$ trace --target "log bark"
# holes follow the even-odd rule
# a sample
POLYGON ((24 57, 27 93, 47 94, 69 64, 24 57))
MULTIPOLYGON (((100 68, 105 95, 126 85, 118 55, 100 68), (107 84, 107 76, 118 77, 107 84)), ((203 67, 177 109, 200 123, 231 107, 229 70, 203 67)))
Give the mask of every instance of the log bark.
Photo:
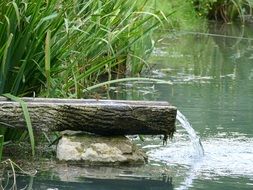
MULTIPOLYGON (((174 133, 176 116, 177 109, 166 102, 138 101, 99 100, 83 99, 57 99, 35 98, 22 98, 27 104, 32 124, 34 130, 51 131, 74 130, 78 130, 103 135, 121 135, 144 134, 148 135, 165 134, 170 135, 174 133)), ((4 125, 8 127, 21 128, 26 128, 22 109, 18 102, 12 101, 0 96, 0 125, 4 125)))

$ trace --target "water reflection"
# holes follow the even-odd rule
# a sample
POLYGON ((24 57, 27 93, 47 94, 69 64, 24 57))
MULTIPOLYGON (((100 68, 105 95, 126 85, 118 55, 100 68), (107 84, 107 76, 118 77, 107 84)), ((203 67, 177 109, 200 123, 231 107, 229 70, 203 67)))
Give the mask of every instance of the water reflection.
POLYGON ((92 190, 111 190, 115 189, 120 190, 127 190, 131 189, 134 190, 140 189, 147 190, 164 189, 168 190, 173 189, 171 178, 167 178, 165 175, 163 180, 159 180, 147 179, 139 177, 131 178, 126 178, 106 179, 92 178, 90 177, 72 181, 70 180, 64 181, 57 179, 50 179, 50 174, 45 176, 38 174, 36 177, 32 176, 17 176, 14 181, 14 178, 10 178, 6 180, 2 181, 2 189, 18 189, 29 190, 36 189, 59 190, 72 190, 70 189, 77 190, 81 189, 92 190))
POLYGON ((187 33, 183 35, 178 34, 177 38, 163 33, 162 39, 154 55, 150 61, 156 65, 152 75, 155 77, 173 81, 174 85, 169 87, 165 85, 155 85, 155 89, 160 93, 156 100, 165 100, 169 101, 183 111, 194 127, 198 131, 204 136, 216 135, 217 132, 225 132, 228 134, 235 132, 243 133, 253 137, 253 128, 251 127, 253 122, 253 97, 252 99, 253 87, 252 79, 253 67, 252 61, 253 53, 252 43, 253 33, 248 27, 241 28, 233 25, 220 26, 216 25, 210 25, 209 31, 205 33, 220 34, 215 36, 187 33), (224 37, 223 35, 235 36, 235 38, 224 37), (160 55, 159 51, 168 52, 160 55))
POLYGON ((196 162, 190 155, 188 142, 183 140, 182 137, 174 144, 169 147, 156 150, 150 150, 150 156, 157 160, 165 162, 177 170, 179 170, 180 166, 184 166, 185 170, 181 176, 183 177, 179 183, 177 189, 188 189, 192 187, 198 188, 212 180, 217 179, 212 183, 220 183, 222 189, 227 188, 231 185, 222 180, 225 178, 228 179, 234 178, 239 189, 252 187, 253 173, 253 153, 250 147, 252 143, 253 131, 252 125, 253 121, 252 112, 253 114, 253 90, 252 75, 253 65, 251 61, 253 53, 252 42, 253 34, 249 27, 241 28, 230 25, 223 27, 211 25, 208 32, 219 35, 186 34, 177 38, 177 39, 166 36, 161 44, 161 48, 168 53, 162 56, 156 55, 152 58, 152 62, 156 63, 156 68, 161 72, 160 75, 165 75, 164 79, 173 80, 174 84, 172 88, 167 88, 158 84, 156 87, 161 94, 160 100, 166 99, 183 111, 203 140, 202 143, 206 151, 203 160, 196 162), (247 181, 249 185, 242 185, 243 181, 247 181), (232 38, 222 36, 224 35, 235 36, 232 38))
MULTIPOLYGON (((251 148, 253 139, 253 129, 252 125, 253 121, 253 66, 252 62, 253 56, 253 32, 250 26, 227 25, 211 24, 209 28, 200 33, 186 32, 178 32, 176 37, 164 32, 159 38, 161 39, 155 50, 153 55, 149 61, 154 64, 153 69, 150 73, 153 77, 173 81, 174 85, 170 86, 160 84, 153 87, 157 92, 154 97, 136 93, 129 93, 124 98, 124 93, 121 94, 121 98, 132 99, 140 99, 165 100, 170 102, 186 115, 193 127, 201 138, 205 151, 205 155, 203 159, 197 162, 192 156, 192 150, 189 145, 189 141, 185 136, 184 131, 178 130, 173 142, 166 147, 153 147, 147 148, 150 156, 153 161, 165 163, 169 166, 176 188, 181 189, 196 189, 200 188, 211 189, 218 187, 221 189, 229 189, 233 187, 240 189, 252 189, 253 181, 253 153, 251 148), (205 185, 208 184, 210 188, 205 185)), ((131 91, 138 91, 144 87, 146 88, 151 85, 136 84, 131 87, 131 91)))

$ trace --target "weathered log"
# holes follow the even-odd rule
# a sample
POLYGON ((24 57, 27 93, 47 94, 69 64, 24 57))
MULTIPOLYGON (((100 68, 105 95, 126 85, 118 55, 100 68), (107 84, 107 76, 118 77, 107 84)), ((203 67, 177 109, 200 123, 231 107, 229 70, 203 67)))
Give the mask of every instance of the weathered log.
MULTIPOLYGON (((86 131, 87 132, 104 135, 120 135, 143 134, 149 134, 153 135, 160 134, 166 134, 171 135, 175 130, 176 108, 172 106, 167 102, 143 101, 129 101, 107 100, 75 99, 56 99, 34 98, 22 98, 27 104, 33 128, 36 130, 51 131, 74 130, 86 131)), ((9 100, 3 97, 0 97, 0 124, 8 127, 21 128, 25 128, 25 123, 22 110, 20 104, 17 102, 9 100)))

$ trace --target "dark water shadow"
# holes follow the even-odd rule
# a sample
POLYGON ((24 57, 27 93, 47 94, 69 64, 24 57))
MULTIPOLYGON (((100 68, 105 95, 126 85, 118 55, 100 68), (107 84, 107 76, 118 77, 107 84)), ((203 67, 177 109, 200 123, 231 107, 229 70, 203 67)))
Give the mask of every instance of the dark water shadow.
POLYGON ((139 189, 146 190, 172 190, 173 186, 170 179, 167 181, 163 181, 148 179, 104 179, 88 178, 84 178, 79 182, 69 182, 56 180, 44 179, 37 177, 18 176, 16 179, 16 184, 14 188, 12 188, 13 183, 13 179, 8 181, 9 185, 4 188, 7 189, 24 189, 29 190, 49 189, 74 190, 82 189, 89 190, 130 190, 128 189, 135 190, 139 189))

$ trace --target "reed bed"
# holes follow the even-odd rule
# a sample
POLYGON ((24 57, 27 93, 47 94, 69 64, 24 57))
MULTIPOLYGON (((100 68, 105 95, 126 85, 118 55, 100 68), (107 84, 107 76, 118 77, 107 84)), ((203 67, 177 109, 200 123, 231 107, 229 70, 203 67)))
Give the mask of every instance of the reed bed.
MULTIPOLYGON (((16 96, 29 96, 62 97, 79 98, 85 96, 85 89, 92 89, 93 85, 95 88, 99 83, 118 79, 127 76, 138 76, 142 69, 146 64, 145 60, 151 52, 153 47, 151 35, 153 30, 162 25, 166 17, 163 13, 152 8, 152 1, 149 1, 125 0, 25 0, 0 0, 0 94, 9 93, 16 96)), ((3 146, 4 142, 17 139, 26 139, 28 132, 19 131, 12 129, 1 123, 0 130, 0 149, 3 146)), ((28 118, 26 118, 31 143, 34 151, 34 140, 31 130, 31 125, 28 118)), ((25 105, 20 102, 24 107, 24 117, 28 113, 25 105)))

